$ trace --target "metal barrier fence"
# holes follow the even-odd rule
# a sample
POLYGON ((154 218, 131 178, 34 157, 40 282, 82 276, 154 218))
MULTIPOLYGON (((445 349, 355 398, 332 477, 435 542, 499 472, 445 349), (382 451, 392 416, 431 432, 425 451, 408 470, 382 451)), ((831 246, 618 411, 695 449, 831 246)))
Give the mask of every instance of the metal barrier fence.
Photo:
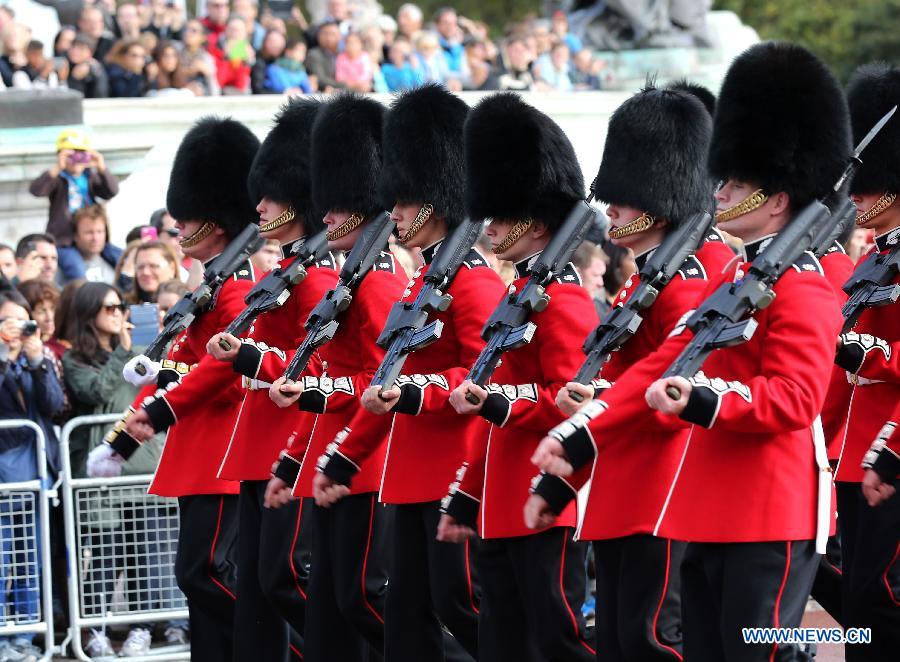
POLYGON ((42 429, 32 421, 24 419, 0 420, 0 430, 27 428, 35 435, 35 451, 36 479, 13 483, 0 483, 0 638, 36 634, 43 634, 46 651, 41 660, 48 660, 54 651, 54 639, 50 563, 49 499, 56 493, 48 488, 46 457, 46 440, 42 429))
MULTIPOLYGON (((187 618, 186 602, 175 581, 174 567, 179 525, 177 500, 152 496, 146 492, 152 476, 122 476, 114 478, 72 478, 69 443, 72 432, 78 427, 116 423, 120 414, 75 417, 63 426, 60 443, 64 479, 62 483, 66 546, 69 570, 68 584, 70 625, 67 640, 74 656, 81 660, 98 660, 87 655, 82 646, 84 629, 103 629, 107 626, 121 624, 153 626, 156 622, 187 618)), ((151 650, 153 654, 133 660, 186 660, 189 653, 189 646, 168 646, 151 650)))

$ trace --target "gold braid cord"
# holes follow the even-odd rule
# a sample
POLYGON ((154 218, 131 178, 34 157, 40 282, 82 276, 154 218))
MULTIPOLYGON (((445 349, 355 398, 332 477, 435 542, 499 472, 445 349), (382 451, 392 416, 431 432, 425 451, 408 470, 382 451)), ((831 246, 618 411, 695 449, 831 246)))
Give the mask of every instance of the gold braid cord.
POLYGON ((189 248, 198 244, 211 234, 215 227, 214 223, 208 222, 204 222, 202 226, 192 235, 183 239, 180 243, 181 248, 189 248))
POLYGON ((259 230, 261 232, 269 232, 282 226, 292 221, 296 218, 296 213, 292 206, 289 206, 273 220, 260 225, 259 230))
POLYGON ((897 193, 890 193, 886 192, 874 203, 870 209, 856 217, 856 225, 860 226, 864 225, 888 209, 893 204, 897 197, 897 193))
POLYGON ((345 222, 333 230, 329 230, 326 236, 326 241, 334 241, 345 236, 357 228, 363 222, 363 215, 358 213, 352 213, 345 222))
POLYGON ((729 208, 717 213, 715 219, 716 223, 723 223, 732 220, 757 209, 767 201, 768 197, 761 189, 757 189, 741 202, 729 208))
POLYGON ((517 221, 515 225, 512 227, 507 235, 499 244, 491 250, 495 255, 499 255, 509 250, 533 225, 533 218, 517 221))
POLYGON ((421 207, 409 229, 405 232, 403 236, 398 238, 398 242, 401 244, 405 244, 416 235, 430 218, 434 210, 432 205, 426 203, 421 207))
POLYGON ((611 239, 618 239, 643 232, 651 228, 656 221, 655 217, 651 216, 647 213, 643 213, 632 221, 622 226, 615 228, 609 230, 608 234, 611 239))

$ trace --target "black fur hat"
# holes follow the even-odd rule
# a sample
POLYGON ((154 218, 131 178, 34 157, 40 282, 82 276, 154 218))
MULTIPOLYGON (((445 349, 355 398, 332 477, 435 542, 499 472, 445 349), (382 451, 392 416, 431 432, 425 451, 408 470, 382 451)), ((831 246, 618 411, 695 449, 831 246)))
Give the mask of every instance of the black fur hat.
POLYGON ((707 110, 711 116, 714 116, 716 107, 717 100, 714 93, 704 86, 692 82, 686 79, 680 79, 670 83, 667 87, 667 89, 680 91, 689 93, 698 98, 707 110))
POLYGON ((706 161, 712 129, 712 120, 707 110, 695 94, 680 90, 648 87, 626 100, 613 114, 609 123, 602 161, 592 187, 593 196, 604 202, 629 206, 675 223, 681 222, 693 213, 712 207, 713 186, 706 167, 706 161))
POLYGON ((229 237, 234 237, 248 224, 259 218, 255 210, 257 202, 250 199, 246 184, 251 165, 259 147, 259 140, 246 126, 230 118, 204 117, 195 124, 184 137, 177 151, 171 172, 165 206, 173 218, 184 221, 193 220, 209 221, 222 227, 229 237))
MULTIPOLYGON (((900 104, 900 69, 885 62, 875 62, 859 67, 852 77, 847 89, 847 98, 850 109, 854 142, 861 140, 871 129, 878 120, 894 106, 900 104)), ((861 155, 862 164, 855 174, 850 187, 851 193, 867 194, 872 193, 900 193, 900 117, 894 115, 861 155)))
POLYGON ((323 105, 317 114, 313 125, 311 147, 312 181, 312 196, 315 207, 324 213, 336 209, 362 214, 367 217, 384 209, 376 192, 382 161, 382 139, 381 135, 384 107, 374 99, 343 91, 323 105))
POLYGON ((575 202, 586 197, 583 175, 572 145, 562 130, 552 119, 526 103, 515 93, 498 93, 484 99, 470 113, 465 127, 466 189, 466 207, 471 220, 479 222, 486 218, 522 219, 530 217, 543 222, 552 228, 560 226, 575 202))
POLYGON ((749 48, 734 61, 727 73, 720 92, 714 123, 709 163, 711 173, 718 180, 733 178, 759 185, 768 193, 786 192, 793 207, 797 210, 814 199, 827 195, 845 167, 851 153, 849 113, 844 95, 830 71, 816 56, 800 46, 781 42, 765 42, 749 48))
POLYGON ((418 202, 432 204, 435 215, 444 216, 451 227, 457 224, 465 217, 463 201, 464 176, 463 126, 469 110, 467 105, 459 98, 438 85, 425 85, 399 95, 395 100, 384 118, 384 163, 379 186, 384 205, 388 210, 397 202, 405 203, 418 202))
POLYGON ((275 119, 275 124, 263 142, 253 162, 247 181, 251 199, 257 202, 264 197, 283 203, 290 203, 306 230, 306 234, 311 235, 323 228, 322 213, 317 211, 312 202, 310 162, 310 147, 312 126, 322 102, 308 97, 297 97, 285 104, 275 119))

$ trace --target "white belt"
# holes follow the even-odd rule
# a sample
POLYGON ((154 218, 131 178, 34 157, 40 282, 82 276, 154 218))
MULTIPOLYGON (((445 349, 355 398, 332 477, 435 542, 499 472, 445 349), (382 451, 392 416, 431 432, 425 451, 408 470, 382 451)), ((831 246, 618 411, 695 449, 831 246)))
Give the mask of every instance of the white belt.
POLYGON ((254 391, 259 390, 268 390, 272 385, 271 383, 267 382, 261 380, 253 379, 243 376, 242 379, 242 386, 248 390, 254 391))
POLYGON ((826 442, 821 417, 819 416, 814 420, 812 429, 816 463, 818 472, 817 509, 816 532, 816 551, 820 554, 825 554, 827 541, 830 530, 832 482, 833 476, 827 456, 826 442))
POLYGON ((849 372, 846 372, 847 379, 848 383, 855 385, 862 386, 884 383, 884 380, 868 379, 854 374, 849 372))

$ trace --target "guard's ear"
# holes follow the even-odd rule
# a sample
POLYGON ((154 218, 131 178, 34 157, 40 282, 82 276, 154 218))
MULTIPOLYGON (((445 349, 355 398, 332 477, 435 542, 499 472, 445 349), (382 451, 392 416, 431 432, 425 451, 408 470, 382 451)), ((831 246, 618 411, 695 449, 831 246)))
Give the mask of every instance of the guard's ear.
POLYGON ((785 192, 779 192, 769 196, 770 211, 770 215, 774 216, 782 214, 790 211, 790 196, 785 192))

